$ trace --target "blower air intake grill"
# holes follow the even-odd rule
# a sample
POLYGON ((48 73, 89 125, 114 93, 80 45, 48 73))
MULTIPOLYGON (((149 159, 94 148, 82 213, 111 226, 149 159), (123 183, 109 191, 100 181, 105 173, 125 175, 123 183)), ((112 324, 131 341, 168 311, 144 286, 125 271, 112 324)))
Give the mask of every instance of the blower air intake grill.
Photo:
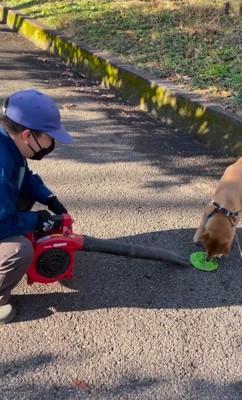
POLYGON ((60 249, 52 249, 47 251, 40 255, 37 261, 36 268, 38 274, 47 278, 51 278, 52 279, 62 275, 68 270, 70 263, 70 258, 69 253, 64 250, 60 249))

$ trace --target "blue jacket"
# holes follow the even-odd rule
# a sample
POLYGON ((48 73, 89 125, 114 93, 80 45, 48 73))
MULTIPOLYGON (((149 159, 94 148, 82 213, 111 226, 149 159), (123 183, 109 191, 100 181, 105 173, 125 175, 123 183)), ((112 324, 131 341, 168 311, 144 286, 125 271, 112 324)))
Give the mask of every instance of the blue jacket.
POLYGON ((52 193, 44 184, 41 178, 37 175, 32 173, 28 167, 26 159, 21 154, 14 142, 0 124, 0 240, 11 236, 20 235, 24 235, 35 229, 37 224, 37 214, 33 211, 18 212, 16 209, 16 202, 19 197, 23 197, 37 201, 43 204, 47 204, 47 199, 52 193))

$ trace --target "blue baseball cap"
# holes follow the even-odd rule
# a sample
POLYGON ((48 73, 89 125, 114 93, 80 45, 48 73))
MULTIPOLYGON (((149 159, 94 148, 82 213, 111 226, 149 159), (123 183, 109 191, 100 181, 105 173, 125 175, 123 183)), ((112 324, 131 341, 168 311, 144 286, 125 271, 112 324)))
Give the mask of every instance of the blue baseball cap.
POLYGON ((74 140, 72 138, 61 124, 60 112, 53 100, 44 94, 34 89, 15 92, 9 98, 4 114, 13 121, 27 128, 40 131, 62 143, 69 144, 74 140))

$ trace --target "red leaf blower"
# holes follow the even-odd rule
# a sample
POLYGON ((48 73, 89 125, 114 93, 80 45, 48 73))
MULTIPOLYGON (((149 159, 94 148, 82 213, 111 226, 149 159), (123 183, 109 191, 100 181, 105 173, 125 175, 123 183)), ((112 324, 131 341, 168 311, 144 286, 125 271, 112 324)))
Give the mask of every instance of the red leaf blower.
POLYGON ((60 216, 53 216, 54 219, 60 223, 60 228, 54 229, 45 234, 37 235, 34 231, 25 236, 33 243, 34 251, 34 259, 27 273, 28 284, 33 284, 34 282, 45 283, 50 283, 64 279, 72 279, 74 262, 74 252, 78 251, 97 252, 129 257, 133 258, 154 260, 167 262, 173 264, 177 264, 185 267, 190 266, 190 263, 180 255, 168 250, 148 246, 136 245, 129 243, 121 243, 115 240, 103 239, 97 239, 92 237, 74 234, 72 226, 73 220, 69 214, 64 214, 60 216))

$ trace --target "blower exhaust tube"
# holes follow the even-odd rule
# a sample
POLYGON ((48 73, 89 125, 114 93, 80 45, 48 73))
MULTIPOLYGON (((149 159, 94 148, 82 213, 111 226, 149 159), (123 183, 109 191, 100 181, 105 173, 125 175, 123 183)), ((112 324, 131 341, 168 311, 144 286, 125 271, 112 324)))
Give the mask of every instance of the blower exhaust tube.
POLYGON ((129 243, 124 243, 118 242, 114 240, 104 239, 99 239, 87 236, 83 236, 84 240, 83 246, 82 250, 89 252, 97 252, 129 257, 131 258, 152 260, 159 261, 167 262, 173 264, 177 264, 185 267, 189 267, 191 266, 190 262, 183 257, 169 250, 159 248, 151 246, 145 246, 129 243))

